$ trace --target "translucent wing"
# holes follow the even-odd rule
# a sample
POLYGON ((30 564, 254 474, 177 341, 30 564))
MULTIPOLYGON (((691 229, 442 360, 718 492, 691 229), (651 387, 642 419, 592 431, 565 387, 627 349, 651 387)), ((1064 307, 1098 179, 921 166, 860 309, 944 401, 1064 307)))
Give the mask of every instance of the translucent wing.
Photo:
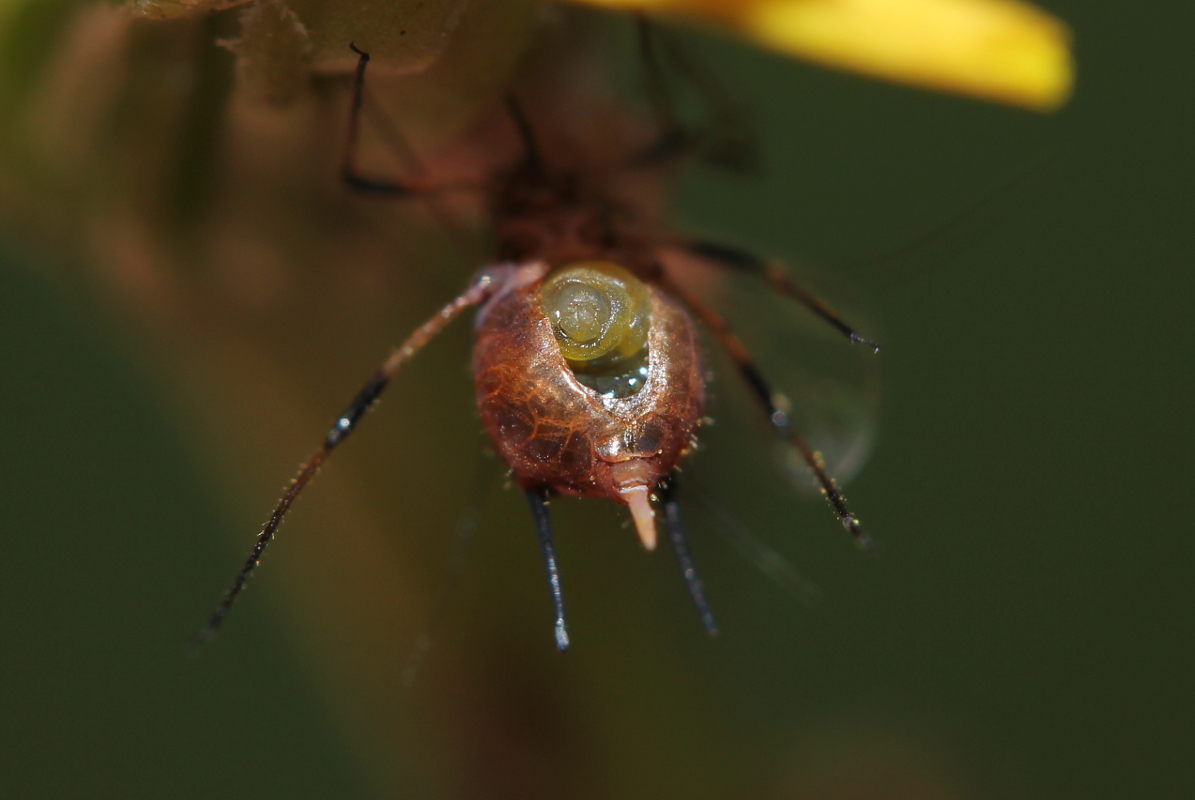
MULTIPOLYGON (((725 315, 756 360, 771 386, 787 398, 791 417, 802 435, 822 454, 828 471, 841 485, 850 481, 863 467, 876 440, 881 393, 881 356, 870 348, 849 342, 841 333, 793 301, 776 294, 760 280, 688 263, 677 264, 682 277, 725 315)), ((863 336, 883 342, 882 332, 855 295, 828 274, 790 263, 787 268, 793 277, 828 303, 863 336)), ((817 487, 801 457, 791 448, 776 445, 776 456, 782 470, 802 492, 817 493, 817 487)), ((719 376, 719 384, 730 376, 719 376)), ((742 410, 755 414, 755 408, 742 410)))

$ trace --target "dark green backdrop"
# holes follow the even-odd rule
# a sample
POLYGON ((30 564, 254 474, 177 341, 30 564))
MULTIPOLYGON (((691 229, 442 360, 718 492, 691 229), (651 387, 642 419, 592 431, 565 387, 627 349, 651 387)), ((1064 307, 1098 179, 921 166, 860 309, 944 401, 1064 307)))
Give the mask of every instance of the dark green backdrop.
MULTIPOLYGON (((1016 185, 953 232, 900 263, 867 271, 854 280, 883 322, 885 398, 876 453, 848 494, 883 545, 874 560, 852 552, 820 503, 795 503, 770 471, 760 442, 726 442, 702 475, 721 484, 735 513, 818 584, 825 598, 812 609, 793 600, 707 532, 697 540, 726 635, 712 644, 703 639, 668 563, 655 558, 646 595, 617 601, 669 608, 660 637, 632 645, 668 651, 721 726, 713 737, 746 744, 726 769, 755 779, 742 797, 1181 798, 1193 794, 1190 612, 1192 291, 1193 93, 1190 43, 1195 17, 1186 3, 1052 3, 1076 30, 1080 82, 1072 104, 1048 118, 839 76, 723 44, 711 45, 716 66, 757 108, 767 144, 767 170, 757 183, 695 175, 682 197, 680 215, 686 224, 769 250, 832 265, 869 257, 922 232, 1019 175, 1016 185)), ((238 613, 236 637, 197 661, 183 656, 182 644, 241 555, 232 532, 257 521, 232 517, 160 397, 157 381, 95 312, 32 278, 9 249, 0 272, 0 416, 6 428, 0 469, 0 795, 16 798, 369 797, 304 668, 273 621, 264 580, 238 613)), ((691 719, 650 718, 641 765, 643 796, 668 796, 686 770, 686 754, 667 746, 670 730, 691 719)), ((586 574, 586 542, 565 542, 580 620, 597 619, 609 598, 601 574, 586 574)), ((507 498, 492 505, 476 575, 488 548, 531 541, 519 504, 507 498)), ((487 596, 463 588, 454 633, 469 603, 501 604, 535 573, 487 577, 487 596)), ((653 708, 627 676, 627 702, 653 708)), ((567 659, 601 658, 582 644, 567 659)))

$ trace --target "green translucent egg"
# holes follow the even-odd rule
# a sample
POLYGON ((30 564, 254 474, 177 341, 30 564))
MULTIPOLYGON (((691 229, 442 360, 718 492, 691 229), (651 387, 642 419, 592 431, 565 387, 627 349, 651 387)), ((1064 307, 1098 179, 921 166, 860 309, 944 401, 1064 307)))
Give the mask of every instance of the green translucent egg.
POLYGON ((640 359, 647 343, 651 320, 651 295, 647 285, 625 269, 611 262, 594 261, 577 263, 556 271, 540 289, 543 306, 563 355, 576 371, 616 369, 622 363, 640 359))

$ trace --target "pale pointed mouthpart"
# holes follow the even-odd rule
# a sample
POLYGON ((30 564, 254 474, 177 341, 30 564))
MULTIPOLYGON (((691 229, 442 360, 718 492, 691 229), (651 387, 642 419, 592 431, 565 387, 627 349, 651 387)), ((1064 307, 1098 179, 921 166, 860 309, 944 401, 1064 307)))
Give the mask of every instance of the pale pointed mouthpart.
POLYGON ((619 494, 630 509, 640 539, 645 549, 649 551, 654 551, 657 540, 657 533, 654 510, 650 501, 650 493, 648 487, 644 485, 639 485, 620 489, 619 494))

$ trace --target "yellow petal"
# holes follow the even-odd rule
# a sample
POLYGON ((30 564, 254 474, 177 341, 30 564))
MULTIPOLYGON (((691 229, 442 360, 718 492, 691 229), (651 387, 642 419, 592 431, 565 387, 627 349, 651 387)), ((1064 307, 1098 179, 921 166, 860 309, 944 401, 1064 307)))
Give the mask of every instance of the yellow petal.
POLYGON ((1073 79, 1069 31, 1063 23, 1040 9, 1019 0, 573 0, 611 8, 685 14, 712 21, 735 30, 771 49, 831 66, 881 78, 1045 110, 1056 108, 1068 98, 1073 79))

